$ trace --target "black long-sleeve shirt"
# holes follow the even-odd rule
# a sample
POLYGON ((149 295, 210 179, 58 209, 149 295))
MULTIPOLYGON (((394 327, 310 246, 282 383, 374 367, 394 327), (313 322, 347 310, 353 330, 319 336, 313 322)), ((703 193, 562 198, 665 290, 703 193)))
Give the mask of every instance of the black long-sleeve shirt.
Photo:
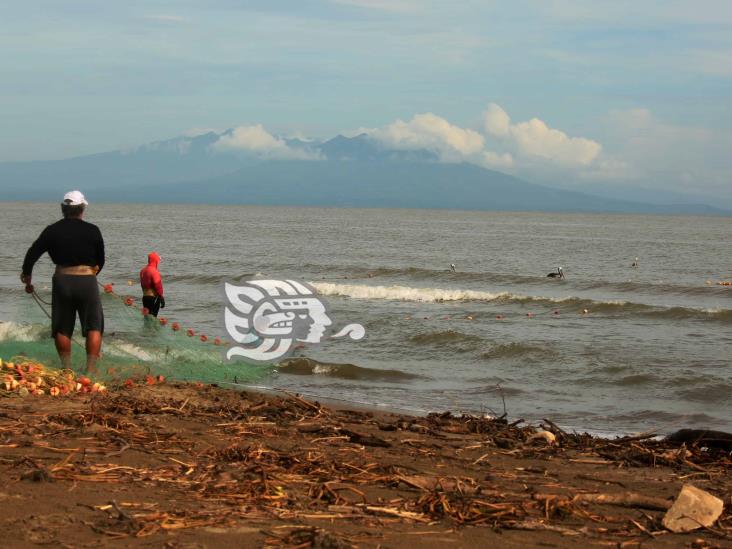
POLYGON ((53 262, 57 265, 63 267, 81 265, 98 266, 99 270, 105 265, 104 244, 101 232, 98 227, 79 218, 66 218, 46 227, 38 238, 27 251, 22 269, 23 274, 31 276, 33 267, 43 253, 48 252, 53 262))

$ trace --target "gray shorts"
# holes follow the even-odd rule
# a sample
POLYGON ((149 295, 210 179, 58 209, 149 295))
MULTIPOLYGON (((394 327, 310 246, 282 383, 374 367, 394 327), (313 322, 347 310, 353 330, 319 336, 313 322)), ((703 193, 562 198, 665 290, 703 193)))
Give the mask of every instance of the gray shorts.
POLYGON ((104 322, 102 305, 96 276, 90 275, 54 275, 52 281, 52 337, 59 333, 69 337, 73 335, 77 312, 82 329, 82 333, 85 337, 89 331, 104 331, 104 322))

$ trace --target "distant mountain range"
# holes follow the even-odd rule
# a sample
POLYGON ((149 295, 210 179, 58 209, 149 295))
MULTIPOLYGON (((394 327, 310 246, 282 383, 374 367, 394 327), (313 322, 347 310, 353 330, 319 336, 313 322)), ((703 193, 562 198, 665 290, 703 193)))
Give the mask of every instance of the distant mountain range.
POLYGON ((62 160, 0 163, 0 191, 4 200, 55 200, 69 188, 79 188, 94 202, 169 202, 186 203, 459 209, 471 210, 723 214, 730 212, 703 204, 653 202, 632 197, 602 196, 530 183, 507 174, 464 163, 445 163, 429 150, 406 151, 386 149, 364 134, 351 138, 340 135, 324 142, 282 138, 278 142, 288 155, 249 152, 220 146, 223 142, 237 137, 229 130, 220 134, 212 132, 193 137, 184 137, 148 144, 129 151, 116 151, 62 160))

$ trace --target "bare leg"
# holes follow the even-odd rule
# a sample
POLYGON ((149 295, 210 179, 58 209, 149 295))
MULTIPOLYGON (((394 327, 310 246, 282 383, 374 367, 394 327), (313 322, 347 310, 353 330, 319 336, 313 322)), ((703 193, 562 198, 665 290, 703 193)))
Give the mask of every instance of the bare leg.
POLYGON ((97 374, 98 372, 96 367, 96 363, 100 355, 101 350, 102 336, 101 331, 91 330, 87 332, 86 343, 86 351, 87 357, 86 372, 90 374, 97 374))
POLYGON ((71 364, 71 339, 67 336, 58 332, 54 337, 56 349, 59 355, 63 368, 69 368, 71 364))

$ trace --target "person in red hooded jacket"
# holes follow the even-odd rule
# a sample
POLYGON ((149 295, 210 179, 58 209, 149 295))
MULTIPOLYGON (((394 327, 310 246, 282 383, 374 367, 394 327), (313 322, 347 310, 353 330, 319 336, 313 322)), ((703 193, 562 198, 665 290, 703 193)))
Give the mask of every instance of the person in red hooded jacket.
POLYGON ((161 260, 160 256, 155 252, 148 253, 148 265, 140 271, 140 281, 143 293, 143 307, 147 309, 150 315, 157 317, 160 308, 165 308, 164 291, 161 276, 158 270, 158 266, 161 260))

